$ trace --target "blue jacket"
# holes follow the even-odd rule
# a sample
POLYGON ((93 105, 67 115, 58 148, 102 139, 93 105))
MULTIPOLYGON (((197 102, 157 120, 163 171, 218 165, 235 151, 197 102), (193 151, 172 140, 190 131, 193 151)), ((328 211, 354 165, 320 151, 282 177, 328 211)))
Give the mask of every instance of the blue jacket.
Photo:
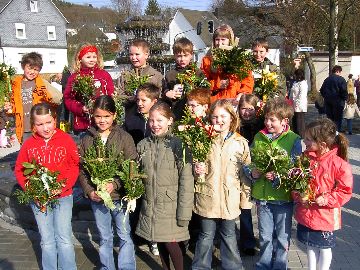
POLYGON ((325 102, 335 102, 342 106, 344 106, 347 99, 347 85, 346 80, 342 77, 338 75, 334 74, 333 74, 324 80, 324 81, 320 89, 320 92, 323 97, 325 102))

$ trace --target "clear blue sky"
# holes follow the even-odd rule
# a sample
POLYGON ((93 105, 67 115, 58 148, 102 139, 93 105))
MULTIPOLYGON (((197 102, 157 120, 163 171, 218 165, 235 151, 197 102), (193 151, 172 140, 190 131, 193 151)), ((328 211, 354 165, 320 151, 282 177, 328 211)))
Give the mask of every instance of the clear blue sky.
MULTIPOLYGON (((213 0, 182 0, 178 1, 174 0, 157 0, 158 2, 161 6, 178 7, 197 10, 209 10, 213 0)), ((97 7, 106 6, 111 6, 111 0, 64 0, 67 2, 79 4, 92 4, 92 5, 97 7)), ((143 0, 143 4, 145 8, 146 7, 148 0, 143 0)))

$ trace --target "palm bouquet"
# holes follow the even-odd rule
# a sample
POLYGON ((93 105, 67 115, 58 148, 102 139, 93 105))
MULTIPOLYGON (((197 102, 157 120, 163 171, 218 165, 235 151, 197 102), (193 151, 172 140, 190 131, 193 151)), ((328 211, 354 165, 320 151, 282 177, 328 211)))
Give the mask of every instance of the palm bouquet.
POLYGON ((149 78, 151 78, 151 76, 149 75, 139 75, 136 71, 136 73, 128 71, 127 70, 124 74, 125 81, 124 82, 124 87, 125 93, 129 94, 130 95, 135 95, 138 88, 142 85, 148 82, 149 78))
POLYGON ((267 98, 272 97, 279 93, 278 88, 278 74, 275 72, 271 72, 267 70, 262 70, 261 73, 261 78, 259 78, 255 79, 254 90, 254 94, 255 94, 265 102, 266 102, 267 98))
POLYGON ((275 172, 275 178, 272 183, 274 188, 278 188, 283 185, 283 181, 288 177, 288 171, 292 166, 291 160, 287 152, 283 149, 279 147, 270 145, 265 142, 257 142, 254 148, 251 149, 251 161, 252 159, 251 167, 257 170, 263 174, 265 174, 268 172, 275 172))
POLYGON ((237 46, 231 47, 225 46, 221 46, 218 48, 213 48, 212 51, 213 62, 212 65, 215 68, 220 68, 223 73, 229 76, 233 74, 241 81, 242 80, 249 76, 249 72, 253 69, 252 58, 252 54, 246 50, 241 48, 237 46))
POLYGON ((90 176, 90 180, 97 188, 96 193, 104 202, 105 206, 114 211, 116 207, 106 189, 106 184, 113 182, 115 177, 119 176, 125 187, 126 198, 129 200, 135 199, 141 196, 144 192, 144 187, 141 178, 145 177, 139 170, 136 161, 124 160, 122 153, 117 153, 113 147, 106 148, 99 136, 94 139, 94 143, 91 147, 87 149, 83 158, 83 166, 90 176))
POLYGON ((11 83, 10 79, 14 74, 15 76, 16 72, 15 68, 10 65, 6 65, 5 63, 0 63, 0 109, 1 111, 6 102, 10 102, 11 92, 11 83))
MULTIPOLYGON (((179 122, 177 128, 174 133, 182 140, 183 144, 188 146, 191 151, 194 162, 205 162, 210 151, 212 143, 214 139, 217 135, 213 125, 209 125, 205 124, 203 119, 192 115, 190 109, 186 107, 185 114, 179 122)), ((200 175, 198 179, 200 183, 205 181, 205 175, 200 175)))
POLYGON ((178 73, 176 77, 177 79, 183 86, 184 93, 186 94, 191 91, 198 87, 204 88, 208 88, 212 85, 210 83, 203 74, 199 75, 197 73, 198 69, 196 65, 196 63, 192 63, 182 72, 178 73))
POLYGON ((82 75, 78 74, 75 79, 72 88, 75 93, 76 97, 84 104, 86 108, 91 109, 94 97, 94 94, 96 89, 93 77, 92 75, 82 75))
POLYGON ((59 171, 54 172, 45 167, 38 163, 34 159, 31 163, 27 162, 23 162, 24 171, 23 173, 26 178, 26 181, 24 190, 16 190, 14 194, 20 204, 27 204, 33 202, 38 206, 41 212, 45 213, 47 209, 47 205, 56 204, 58 195, 60 195, 65 184, 66 180, 58 180, 59 171))

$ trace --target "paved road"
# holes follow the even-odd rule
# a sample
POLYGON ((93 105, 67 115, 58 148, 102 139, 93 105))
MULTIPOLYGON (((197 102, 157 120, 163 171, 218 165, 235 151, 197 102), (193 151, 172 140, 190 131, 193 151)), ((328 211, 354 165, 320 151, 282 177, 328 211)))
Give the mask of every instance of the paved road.
MULTIPOLYGON (((360 258, 359 254, 360 236, 360 187, 359 183, 360 179, 360 134, 349 136, 350 144, 350 160, 354 175, 354 183, 353 198, 343 209, 343 229, 338 232, 337 246, 333 252, 332 270, 360 269, 360 258)), ((30 231, 25 232, 19 228, 11 226, 0 220, 0 270, 26 270, 39 269, 39 236, 35 233, 30 231)), ((82 270, 96 269, 99 260, 97 251, 98 244, 89 240, 80 242, 76 240, 76 256, 78 268, 82 270)), ((293 237, 290 249, 289 258, 289 269, 307 269, 307 260, 304 246, 296 241, 295 237, 293 237)), ((136 249, 138 269, 161 269, 159 258, 149 253, 146 245, 136 249)), ((243 256, 243 261, 244 269, 253 269, 258 256, 250 257, 243 256)), ((308 121, 319 117, 312 106, 310 106, 310 111, 306 117, 308 121)), ((188 252, 185 259, 185 269, 190 269, 190 265, 193 254, 188 252)), ((219 261, 215 258, 213 269, 221 269, 219 265, 219 261)), ((293 236, 295 236, 295 222, 293 228, 293 236)), ((215 255, 217 258, 220 252, 216 250, 215 255)), ((355 121, 355 125, 359 125, 359 121, 355 121)), ((253 221, 256 223, 256 216, 253 221)))

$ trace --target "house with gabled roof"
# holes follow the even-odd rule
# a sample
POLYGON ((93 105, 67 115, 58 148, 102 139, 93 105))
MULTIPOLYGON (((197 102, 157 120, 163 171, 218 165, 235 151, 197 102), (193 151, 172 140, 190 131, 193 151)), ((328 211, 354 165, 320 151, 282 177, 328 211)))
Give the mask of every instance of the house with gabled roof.
POLYGON ((61 12, 51 0, 0 0, 0 62, 4 62, 15 67, 18 73, 22 73, 20 62, 23 55, 29 52, 35 51, 41 54, 44 62, 41 73, 54 73, 61 72, 66 65, 68 65, 67 56, 66 27, 68 22, 61 12))
MULTIPOLYGON (((191 40, 194 45, 194 53, 195 61, 201 61, 202 58, 206 53, 209 48, 211 48, 212 42, 212 33, 221 23, 215 16, 214 14, 208 11, 204 11, 192 10, 179 8, 175 14, 169 25, 169 31, 165 34, 164 41, 170 45, 170 49, 177 38, 182 37, 186 37, 191 40), (197 33, 199 24, 201 27, 201 33, 199 36, 197 33)), ((172 54, 171 50, 168 54, 172 54)))

